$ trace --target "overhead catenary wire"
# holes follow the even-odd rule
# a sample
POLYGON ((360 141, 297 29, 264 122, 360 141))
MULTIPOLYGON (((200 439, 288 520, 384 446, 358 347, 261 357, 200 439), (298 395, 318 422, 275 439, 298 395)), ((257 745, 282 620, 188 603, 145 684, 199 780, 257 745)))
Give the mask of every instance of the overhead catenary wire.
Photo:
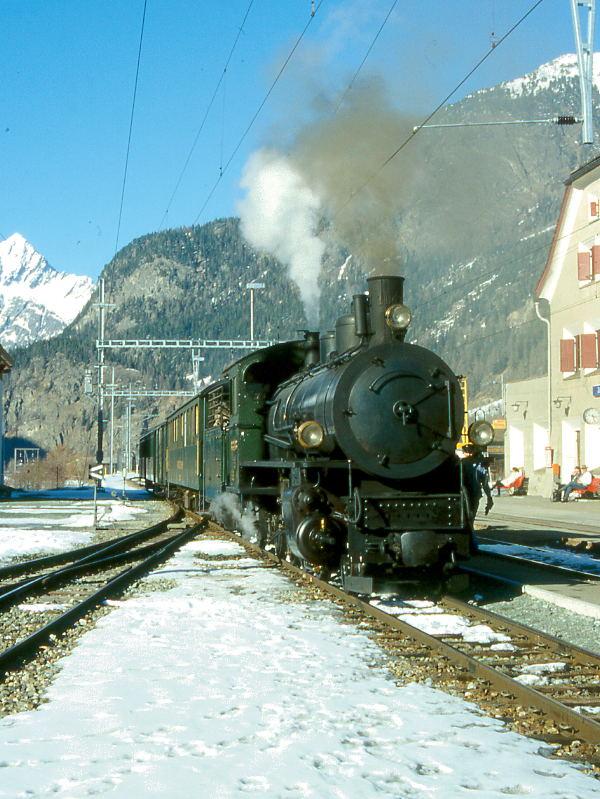
MULTIPOLYGON (((536 317, 529 319, 511 326, 504 326, 501 328, 484 335, 479 334, 466 338, 456 345, 460 347, 470 345, 492 337, 504 335, 508 331, 517 329, 539 321, 536 317)), ((586 304, 590 302, 590 297, 562 307, 555 310, 556 314, 586 304)), ((596 293, 596 299, 599 297, 596 293)))
MULTIPOLYGON (((160 230, 166 221, 172 204, 187 170, 207 120, 224 80, 231 61, 243 31, 244 27, 254 3, 254 0, 250 0, 246 9, 242 20, 217 82, 209 101, 207 105, 191 146, 181 169, 174 187, 168 201, 163 216, 159 225, 160 230)), ((221 169, 222 167, 222 155, 221 157, 221 169)))
POLYGON ((361 192, 378 176, 380 172, 388 166, 422 129, 472 76, 518 27, 541 5, 544 0, 537 0, 529 8, 494 45, 489 48, 486 52, 467 73, 446 95, 424 119, 420 124, 416 126, 392 153, 384 159, 374 172, 369 175, 356 189, 352 191, 344 203, 334 212, 334 218, 349 205, 357 195, 361 192))
POLYGON ((398 0, 394 0, 376 33, 370 43, 364 56, 359 65, 341 96, 335 108, 334 112, 336 114, 351 90, 371 52, 389 19, 398 3, 398 0))
MULTIPOLYGON (((499 268, 498 264, 485 271, 480 273, 474 277, 460 283, 456 283, 440 292, 431 296, 426 300, 421 303, 419 307, 423 307, 440 298, 458 290, 462 290, 468 286, 479 282, 484 278, 493 273, 499 268)), ((502 261, 502 266, 507 267, 514 263, 521 263, 524 258, 534 255, 535 253, 548 250, 548 245, 545 243, 530 249, 517 257, 507 261, 502 261)), ((564 239, 568 238, 585 229, 589 226, 589 222, 587 222, 574 230, 557 237, 555 240, 555 245, 564 239)), ((569 255, 577 251, 580 242, 576 242, 564 252, 564 256, 569 255)), ((512 246, 502 251, 502 254, 516 250, 521 242, 517 242, 512 246)), ((541 231, 536 235, 542 235, 550 232, 551 227, 543 231, 541 231)))
POLYGON ((238 152, 240 148, 264 107, 268 101, 274 89, 310 27, 316 15, 325 1, 326 0, 319 0, 319 1, 301 32, 298 36, 263 98, 242 134, 224 166, 220 170, 218 178, 216 179, 196 217, 193 224, 197 224, 202 214, 210 201, 222 179, 238 152))
POLYGON ((118 248, 122 218, 127 177, 130 152, 137 94, 142 49, 148 0, 144 0, 138 49, 134 86, 132 100, 128 135, 123 177, 122 184, 116 236, 115 241, 115 256, 118 248))

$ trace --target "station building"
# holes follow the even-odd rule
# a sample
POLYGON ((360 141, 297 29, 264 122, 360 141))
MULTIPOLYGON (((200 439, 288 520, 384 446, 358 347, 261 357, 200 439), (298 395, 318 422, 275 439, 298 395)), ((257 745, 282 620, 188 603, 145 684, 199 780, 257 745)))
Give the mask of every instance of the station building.
POLYGON ((3 377, 12 368, 12 362, 6 351, 0 345, 0 492, 4 482, 4 413, 3 390, 3 377))
POLYGON ((572 173, 567 181, 559 216, 546 264, 535 290, 536 313, 547 329, 548 371, 547 376, 506 384, 506 467, 524 467, 529 480, 529 493, 549 496, 555 476, 566 482, 576 465, 586 464, 595 474, 600 474, 600 156, 572 173))

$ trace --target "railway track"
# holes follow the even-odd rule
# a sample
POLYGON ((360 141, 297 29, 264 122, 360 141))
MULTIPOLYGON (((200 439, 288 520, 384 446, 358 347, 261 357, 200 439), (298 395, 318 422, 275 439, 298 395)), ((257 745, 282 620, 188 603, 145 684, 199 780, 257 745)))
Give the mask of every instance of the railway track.
POLYGON ((507 522, 516 529, 520 524, 526 527, 539 528, 546 530, 559 532, 563 531, 598 535, 600 531, 598 526, 584 524, 577 522, 573 522, 558 520, 551 522, 541 519, 529 518, 522 520, 517 519, 514 515, 497 513, 495 512, 489 517, 477 516, 477 523, 488 525, 493 524, 497 521, 502 522, 507 522))
POLYGON ((4 584, 0 590, 0 641, 4 649, 0 653, 0 678, 32 658, 40 648, 57 639, 59 635, 77 623, 89 611, 106 599, 118 596, 132 583, 144 576, 157 564, 163 561, 204 528, 206 519, 200 516, 192 527, 181 522, 183 512, 177 511, 170 518, 150 527, 110 541, 60 554, 3 567, 0 572, 3 579, 29 573, 25 579, 4 584), (32 614, 41 621, 32 625, 32 614), (59 564, 58 568, 48 570, 48 567, 59 564))
MULTIPOLYGON (((600 560, 595 565, 588 556, 582 556, 580 570, 527 555, 535 547, 522 547, 524 554, 498 552, 480 549, 468 563, 461 565, 461 571, 482 577, 518 585, 524 582, 535 582, 541 573, 550 582, 575 582, 600 583, 600 560)), ((493 545, 505 543, 479 537, 479 542, 493 545)), ((554 553, 545 550, 539 557, 545 555, 549 557, 554 553)), ((575 564, 578 556, 570 555, 570 560, 575 564)), ((515 550, 520 545, 505 544, 515 550)))
POLYGON ((451 596, 444 597, 430 612, 453 618, 471 630, 471 636, 449 632, 431 633, 419 626, 423 617, 408 606, 405 613, 399 613, 397 606, 381 604, 377 606, 360 597, 352 595, 308 572, 263 550, 236 534, 223 530, 219 535, 242 544, 250 554, 278 567, 295 581, 317 590, 319 596, 330 598, 347 611, 353 619, 367 621, 377 634, 377 640, 389 653, 424 664, 429 662, 431 675, 445 687, 451 684, 461 693, 476 702, 490 714, 509 722, 520 732, 560 747, 560 753, 592 764, 600 769, 600 724, 595 713, 600 707, 600 656, 451 596), (483 626, 482 635, 473 634, 473 628, 483 626))

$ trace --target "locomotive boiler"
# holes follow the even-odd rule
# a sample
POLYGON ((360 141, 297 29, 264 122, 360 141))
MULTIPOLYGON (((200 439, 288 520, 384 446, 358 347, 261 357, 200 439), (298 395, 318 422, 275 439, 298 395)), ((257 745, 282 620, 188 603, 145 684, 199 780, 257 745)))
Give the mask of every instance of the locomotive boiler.
MULTIPOLYGON (((303 340, 274 345, 240 359, 225 370, 221 380, 209 387, 142 440, 141 459, 148 483, 186 492, 202 505, 222 494, 233 495, 241 514, 253 515, 260 545, 273 547, 280 554, 326 572, 338 572, 347 590, 370 593, 383 581, 422 580, 451 571, 457 560, 469 556, 474 508, 463 463, 455 455, 464 422, 464 406, 459 380, 446 363, 430 350, 404 341, 412 317, 403 300, 403 277, 376 276, 368 280, 368 293, 354 295, 351 313, 337 320, 335 330, 321 335, 309 331, 303 340)), ((476 444, 490 443, 490 428, 485 422, 470 431, 476 444)))

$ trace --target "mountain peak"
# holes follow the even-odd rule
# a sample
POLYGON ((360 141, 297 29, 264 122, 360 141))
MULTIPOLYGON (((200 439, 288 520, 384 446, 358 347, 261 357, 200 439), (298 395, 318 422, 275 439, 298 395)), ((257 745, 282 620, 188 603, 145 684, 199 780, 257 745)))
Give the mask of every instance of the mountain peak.
MULTIPOLYGON (((502 87, 508 90, 513 97, 521 96, 525 94, 534 94, 542 90, 551 89, 553 85, 565 80, 578 79, 579 71, 576 53, 565 53, 541 65, 529 73, 515 79, 502 83, 502 87)), ((594 53, 593 83, 600 91, 600 53, 594 53)))
POLYGON ((0 243, 0 336, 7 345, 23 345, 39 338, 48 338, 58 333, 75 318, 90 297, 93 285, 90 278, 59 272, 52 267, 45 258, 21 233, 15 232, 0 243))
POLYGON ((45 259, 21 233, 16 232, 0 243, 0 284, 6 284, 18 281, 27 280, 28 275, 30 279, 33 272, 38 272, 39 270, 52 269, 45 259))

